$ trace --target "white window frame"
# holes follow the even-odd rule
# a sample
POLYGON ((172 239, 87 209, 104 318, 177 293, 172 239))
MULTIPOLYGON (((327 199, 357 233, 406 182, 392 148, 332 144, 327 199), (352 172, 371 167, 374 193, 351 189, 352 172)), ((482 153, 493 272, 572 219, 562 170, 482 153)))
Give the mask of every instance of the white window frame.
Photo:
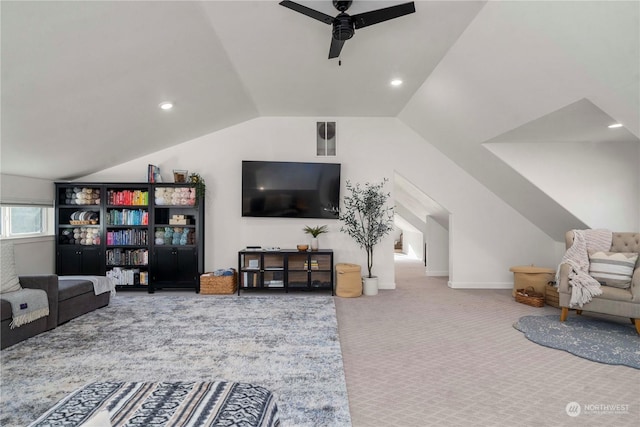
POLYGON ((1 226, 0 237, 2 239, 24 239, 37 237, 52 236, 54 228, 53 226, 54 214, 53 208, 49 206, 25 205, 0 205, 2 222, 1 226), (16 208, 40 208, 42 213, 42 230, 38 232, 24 233, 11 233, 11 210, 16 208))

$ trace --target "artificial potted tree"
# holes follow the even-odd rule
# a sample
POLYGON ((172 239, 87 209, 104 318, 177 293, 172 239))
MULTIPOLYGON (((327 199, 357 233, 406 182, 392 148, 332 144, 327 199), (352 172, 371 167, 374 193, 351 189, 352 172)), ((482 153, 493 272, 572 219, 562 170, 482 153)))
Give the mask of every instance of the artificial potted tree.
POLYGON ((312 251, 316 251, 319 248, 318 243, 318 235, 329 232, 326 225, 321 226, 314 226, 316 227, 305 226, 303 229, 304 232, 312 235, 311 245, 310 246, 312 251))
POLYGON ((377 277, 372 274, 374 248, 393 228, 393 207, 386 204, 391 194, 382 190, 388 179, 384 178, 380 183, 353 184, 348 180, 346 184, 347 195, 343 199, 343 207, 338 218, 344 223, 340 230, 351 236, 360 247, 365 249, 367 256, 367 276, 363 278, 363 289, 365 295, 376 295, 378 291, 378 284, 377 277))

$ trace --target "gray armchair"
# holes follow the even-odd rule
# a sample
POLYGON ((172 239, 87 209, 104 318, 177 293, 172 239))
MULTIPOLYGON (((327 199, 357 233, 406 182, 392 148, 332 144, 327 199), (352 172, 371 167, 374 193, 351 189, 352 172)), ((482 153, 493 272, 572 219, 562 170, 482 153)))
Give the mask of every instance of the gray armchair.
MULTIPOLYGON (((626 289, 601 285, 602 294, 593 298, 590 302, 577 309, 577 314, 581 314, 583 310, 587 311, 631 318, 639 335, 640 333, 640 256, 635 265, 630 288, 626 289)), ((561 264, 558 278, 559 304, 562 310, 560 320, 565 321, 568 315, 571 292, 571 288, 568 278, 571 267, 567 264, 561 264)), ((640 233, 617 233, 613 234, 610 252, 640 252, 640 233)), ((567 250, 573 243, 573 231, 568 231, 565 236, 567 250)))

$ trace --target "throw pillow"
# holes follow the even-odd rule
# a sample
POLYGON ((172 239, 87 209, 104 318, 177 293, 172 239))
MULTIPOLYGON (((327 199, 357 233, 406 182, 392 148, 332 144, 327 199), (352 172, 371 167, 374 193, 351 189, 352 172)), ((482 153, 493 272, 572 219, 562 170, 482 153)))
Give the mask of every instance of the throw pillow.
POLYGON ((0 293, 14 292, 21 289, 18 277, 16 273, 14 258, 13 244, 8 242, 2 242, 0 256, 0 293))
POLYGON ((590 261, 589 274, 603 285, 626 289, 630 287, 634 268, 638 257, 638 253, 609 252, 598 251, 590 254, 589 257, 590 261))

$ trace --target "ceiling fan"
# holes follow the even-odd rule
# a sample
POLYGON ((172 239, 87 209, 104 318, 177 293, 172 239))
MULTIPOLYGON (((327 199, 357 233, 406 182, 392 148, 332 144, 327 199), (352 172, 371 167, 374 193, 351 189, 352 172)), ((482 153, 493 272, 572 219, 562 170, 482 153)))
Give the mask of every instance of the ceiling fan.
POLYGON ((331 16, 291 1, 281 1, 280 5, 288 8, 322 22, 333 26, 331 43, 329 53, 329 59, 335 58, 339 56, 345 41, 353 37, 355 30, 416 12, 414 2, 410 2, 389 7, 366 12, 351 16, 346 13, 353 1, 338 1, 334 0, 332 3, 339 13, 335 18, 331 16))

